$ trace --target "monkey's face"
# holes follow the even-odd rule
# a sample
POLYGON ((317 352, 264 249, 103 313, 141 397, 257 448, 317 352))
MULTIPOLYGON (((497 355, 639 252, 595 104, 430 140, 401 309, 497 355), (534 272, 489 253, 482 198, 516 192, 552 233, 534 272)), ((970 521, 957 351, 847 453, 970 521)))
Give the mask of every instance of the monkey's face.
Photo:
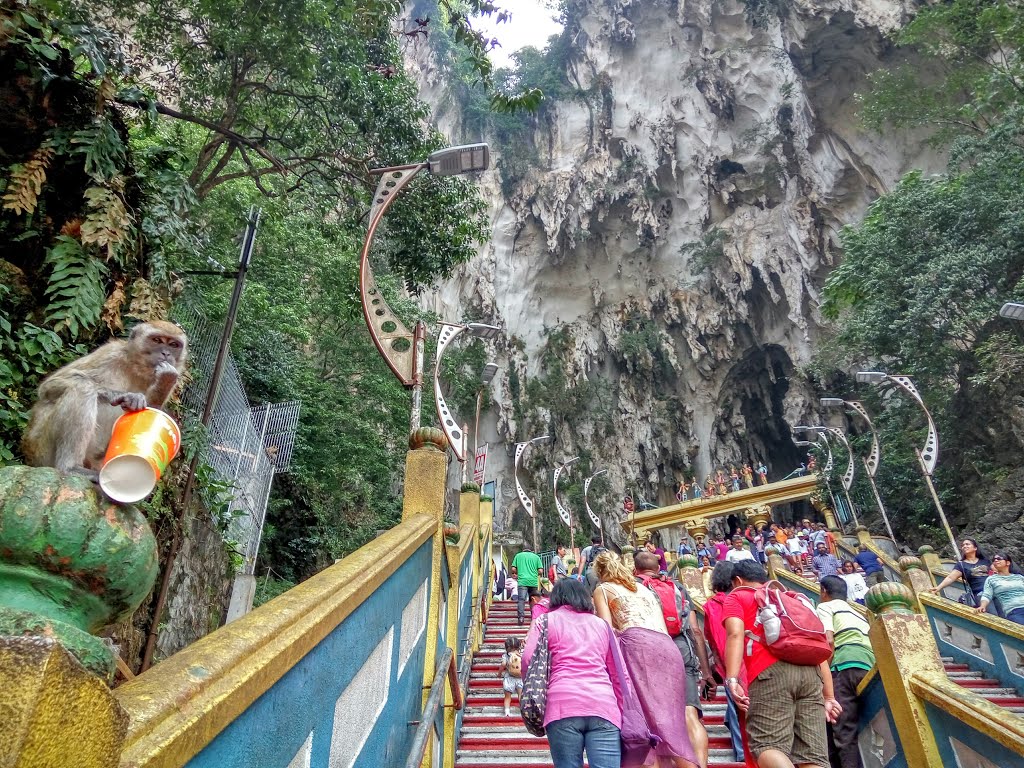
POLYGON ((187 348, 187 343, 184 334, 175 326, 169 323, 162 322, 146 323, 134 329, 131 335, 131 342, 146 361, 151 368, 155 370, 162 365, 170 365, 179 371, 182 370, 187 348))

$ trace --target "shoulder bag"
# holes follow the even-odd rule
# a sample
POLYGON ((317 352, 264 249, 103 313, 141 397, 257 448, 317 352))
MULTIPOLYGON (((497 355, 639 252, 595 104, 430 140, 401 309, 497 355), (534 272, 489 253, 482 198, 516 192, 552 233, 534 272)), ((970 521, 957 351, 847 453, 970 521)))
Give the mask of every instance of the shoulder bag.
POLYGON ((548 683, 550 671, 550 650, 548 636, 549 614, 544 614, 536 619, 539 629, 537 643, 526 670, 519 702, 521 717, 528 732, 535 736, 541 737, 545 736, 544 719, 546 707, 548 683))

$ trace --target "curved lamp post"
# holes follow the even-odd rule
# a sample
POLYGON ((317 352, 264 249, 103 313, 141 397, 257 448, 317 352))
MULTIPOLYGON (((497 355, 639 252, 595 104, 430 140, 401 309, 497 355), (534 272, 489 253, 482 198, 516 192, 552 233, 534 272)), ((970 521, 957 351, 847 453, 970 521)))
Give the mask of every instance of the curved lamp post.
POLYGON ((595 514, 589 506, 588 499, 588 494, 589 488, 593 480, 598 476, 606 474, 608 470, 603 469, 596 472, 584 481, 584 490, 583 497, 585 510, 590 519, 597 529, 601 534, 602 546, 604 542, 603 533, 604 533, 600 518, 595 514))
POLYGON ((868 457, 862 459, 875 500, 891 539, 895 540, 894 533, 875 481, 875 477, 880 463, 880 445, 877 432, 869 415, 863 404, 858 401, 846 401, 840 398, 820 398, 820 404, 826 408, 847 406, 859 415, 868 425, 872 438, 871 448, 868 457))
POLYGON ((412 333, 393 311, 380 293, 368 258, 373 237, 385 213, 397 196, 419 172, 426 170, 435 175, 454 175, 485 170, 489 164, 489 150, 487 144, 474 144, 438 150, 430 155, 424 162, 374 169, 369 172, 380 177, 369 213, 369 222, 360 261, 360 295, 364 317, 374 345, 403 386, 412 390, 413 396, 410 424, 412 430, 419 428, 422 398, 424 343, 426 331, 423 321, 417 322, 412 333))
POLYGON ((956 542, 933 483, 932 476, 938 459, 939 443, 935 423, 919 392, 911 379, 904 375, 891 375, 877 371, 862 371, 855 374, 856 382, 874 384, 893 383, 912 397, 922 410, 927 420, 927 434, 923 448, 915 450, 923 476, 946 533, 953 549, 954 557, 961 561, 960 550, 956 542))
MULTIPOLYGON (((831 487, 829 478, 834 464, 833 457, 829 443, 825 435, 815 433, 815 443, 825 451, 826 461, 822 469, 824 475, 826 480, 826 487, 829 492, 832 503, 832 509, 836 510, 840 509, 831 487)), ((794 444, 798 447, 810 447, 813 445, 810 441, 804 440, 793 440, 794 444)), ((845 525, 841 519, 835 518, 841 530, 845 533, 845 525)))
POLYGON ((522 455, 529 446, 535 443, 544 442, 549 440, 550 436, 546 435, 542 435, 523 442, 517 443, 515 447, 514 462, 514 481, 519 499, 524 509, 532 519, 533 533, 533 543, 535 553, 538 547, 536 517, 534 510, 534 502, 525 492, 518 478, 518 470, 522 455))
POLYGON ((438 419, 453 451, 460 462, 465 462, 468 439, 465 428, 460 427, 444 399, 441 388, 440 371, 444 353, 448 347, 458 336, 467 331, 475 337, 487 340, 494 339, 501 330, 498 326, 478 323, 458 324, 442 322, 438 341, 433 378, 433 388, 438 419))
POLYGON ((570 535, 570 548, 574 546, 573 538, 574 528, 570 509, 562 504, 558 496, 558 483, 560 475, 565 471, 567 471, 569 466, 579 460, 578 456, 564 462, 554 470, 553 477, 553 494, 557 510, 560 516, 569 529, 570 535))

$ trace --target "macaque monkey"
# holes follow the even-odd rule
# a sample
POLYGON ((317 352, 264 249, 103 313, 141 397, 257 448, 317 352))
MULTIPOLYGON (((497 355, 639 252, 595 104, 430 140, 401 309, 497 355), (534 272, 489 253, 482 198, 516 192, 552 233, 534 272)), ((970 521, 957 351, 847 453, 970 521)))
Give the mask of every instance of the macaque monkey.
POLYGON ((116 339, 47 376, 39 386, 37 402, 31 411, 23 442, 23 450, 28 463, 33 466, 50 466, 62 471, 97 477, 111 436, 114 422, 122 413, 163 406, 175 387, 184 368, 188 340, 180 328, 170 322, 154 321, 141 324, 133 328, 127 340, 116 339))

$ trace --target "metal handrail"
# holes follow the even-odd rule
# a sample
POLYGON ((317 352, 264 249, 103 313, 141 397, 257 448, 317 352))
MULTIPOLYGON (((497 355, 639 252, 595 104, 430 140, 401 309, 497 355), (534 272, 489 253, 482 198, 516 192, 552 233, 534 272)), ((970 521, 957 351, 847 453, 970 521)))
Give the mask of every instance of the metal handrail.
POLYGON ((440 706, 446 679, 453 692, 453 707, 458 710, 462 709, 463 703, 462 691, 459 687, 454 662, 454 653, 451 648, 445 647, 441 655, 430 690, 414 735, 409 757, 405 764, 405 768, 419 768, 424 756, 429 736, 433 729, 433 724, 440 706))

